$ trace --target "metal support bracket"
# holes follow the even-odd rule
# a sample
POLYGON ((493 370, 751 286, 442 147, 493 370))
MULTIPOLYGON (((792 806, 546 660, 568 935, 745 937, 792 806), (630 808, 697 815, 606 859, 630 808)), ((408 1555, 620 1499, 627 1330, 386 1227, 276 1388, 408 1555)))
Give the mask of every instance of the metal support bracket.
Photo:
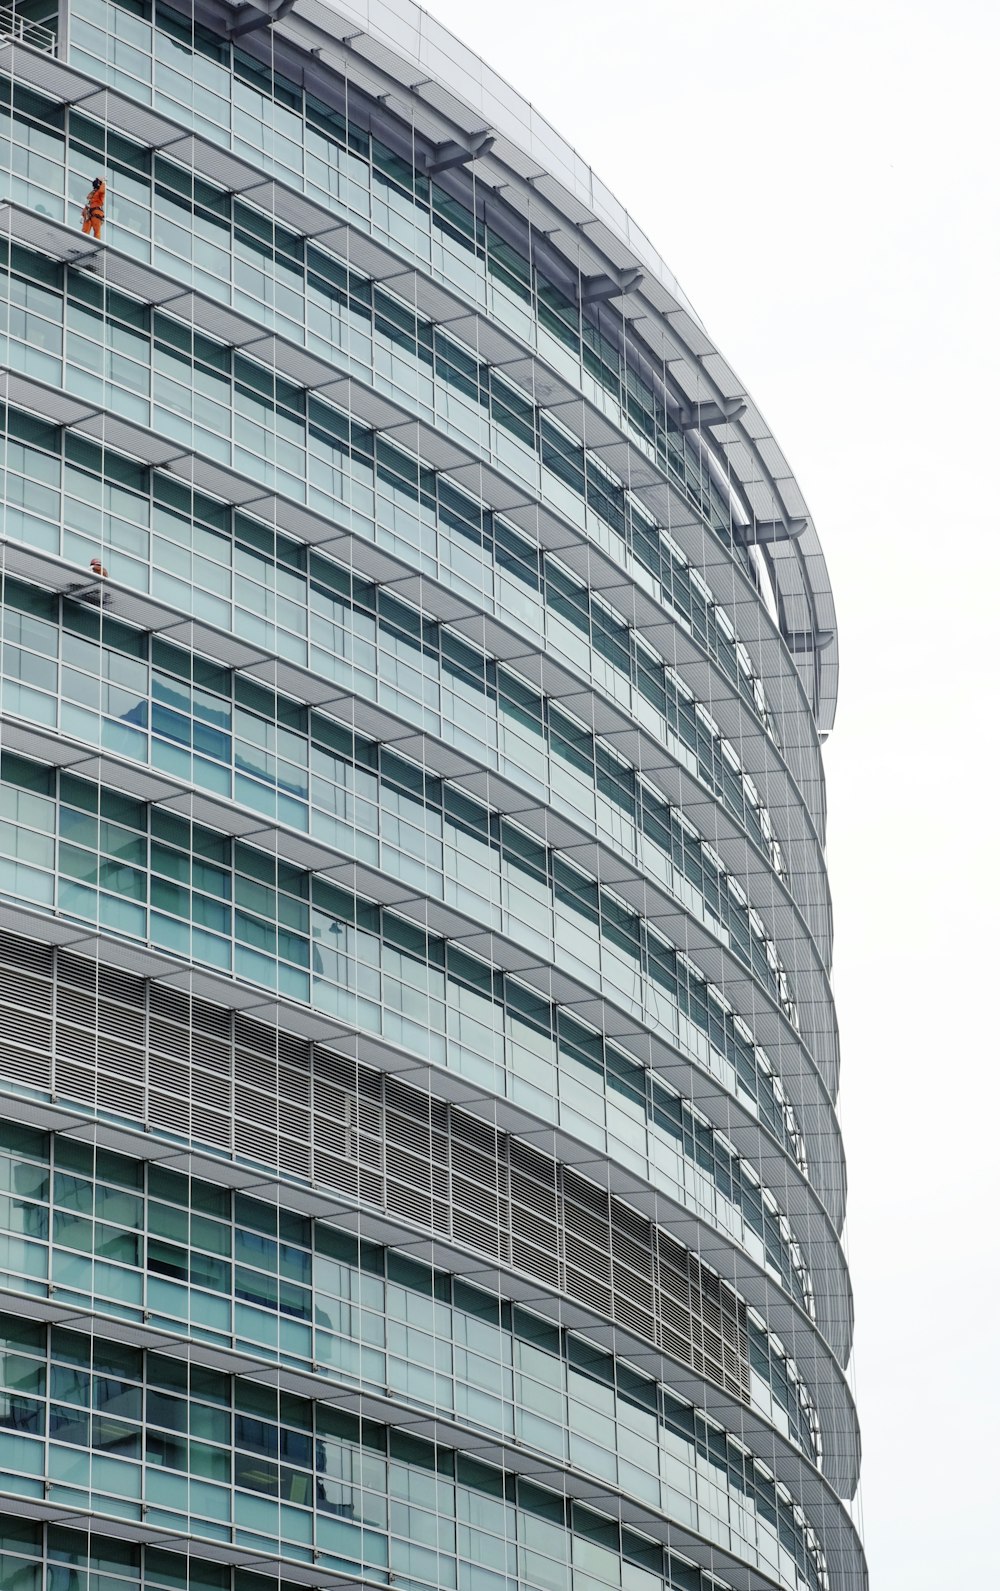
POLYGON ((728 398, 721 402, 709 401, 694 404, 682 410, 679 416, 679 423, 683 431, 736 422, 746 411, 746 403, 740 398, 728 398))
POLYGON ((792 631, 785 634, 784 638, 790 652, 794 654, 802 654, 820 652, 826 649, 834 639, 834 632, 827 630, 792 631))
POLYGON ((263 27, 269 27, 289 13, 294 7, 296 0, 252 0, 252 3, 243 4, 237 8, 234 21, 227 30, 227 38, 231 40, 263 27))
POLYGON ((453 168, 470 164, 490 153, 495 143, 495 135, 485 132, 478 135, 473 135, 467 145, 454 140, 448 140, 436 146, 423 163, 424 175, 433 176, 453 168))
POLYGON ((644 273, 635 267, 619 273, 616 278, 604 273, 582 280, 579 296, 580 305, 584 306, 608 301, 617 297, 624 297, 638 290, 644 280, 644 273))
POLYGON ((767 545, 779 542, 798 539, 806 530, 808 523, 807 518, 793 518, 786 521, 778 519, 772 520, 756 520, 744 526, 738 527, 741 537, 748 546, 757 545, 767 545))

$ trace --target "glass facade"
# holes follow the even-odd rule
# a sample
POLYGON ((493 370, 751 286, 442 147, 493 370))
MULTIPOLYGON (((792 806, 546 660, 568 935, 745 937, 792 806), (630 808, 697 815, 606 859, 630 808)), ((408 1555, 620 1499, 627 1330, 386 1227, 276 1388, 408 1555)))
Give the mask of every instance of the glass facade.
POLYGON ((579 160, 497 80, 487 111, 479 64, 406 0, 342 5, 351 33, 318 3, 185 6, 184 0, 13 0, 0 18, 0 1025, 0 1591, 396 1586, 412 1591, 865 1591, 864 1559, 850 1516, 860 1452, 850 1389, 851 1292, 840 1240, 844 1197, 820 748, 836 703, 836 637, 823 556, 790 471, 660 260, 579 160), (83 237, 77 216, 97 171, 108 183, 103 234, 83 237))

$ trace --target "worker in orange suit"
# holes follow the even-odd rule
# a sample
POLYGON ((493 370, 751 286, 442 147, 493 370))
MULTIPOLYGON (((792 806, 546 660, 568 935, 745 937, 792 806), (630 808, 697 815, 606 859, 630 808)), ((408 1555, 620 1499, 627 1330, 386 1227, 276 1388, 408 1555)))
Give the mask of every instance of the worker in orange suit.
POLYGON ((100 241, 102 225, 105 217, 106 184, 102 177, 98 176, 93 179, 93 186, 82 209, 82 230, 85 235, 91 235, 100 241))

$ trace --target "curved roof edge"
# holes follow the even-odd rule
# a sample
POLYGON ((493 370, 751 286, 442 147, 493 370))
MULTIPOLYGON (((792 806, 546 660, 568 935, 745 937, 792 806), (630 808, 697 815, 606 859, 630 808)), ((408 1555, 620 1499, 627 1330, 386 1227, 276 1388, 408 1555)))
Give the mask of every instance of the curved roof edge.
MULTIPOLYGON (((656 329, 651 346, 665 355, 691 404, 745 405, 738 418, 712 426, 711 443, 731 471, 749 519, 785 525, 787 537, 761 536, 777 598, 779 627, 787 643, 821 737, 832 729, 836 710, 838 674, 837 631, 832 589, 820 542, 799 485, 768 424, 710 338, 679 283, 644 232, 587 163, 523 97, 471 49, 413 0, 295 0, 275 27, 294 41, 300 23, 321 33, 358 65, 358 79, 372 78, 375 96, 398 97, 415 110, 414 123, 432 137, 442 126, 470 140, 490 131, 496 140, 476 169, 503 174, 504 182, 546 208, 563 223, 552 239, 556 248, 588 256, 620 273, 639 267, 644 279, 631 301, 644 300, 656 329), (395 91, 385 96, 386 78, 393 82, 395 91)), ((649 340, 649 314, 641 333, 649 340)))

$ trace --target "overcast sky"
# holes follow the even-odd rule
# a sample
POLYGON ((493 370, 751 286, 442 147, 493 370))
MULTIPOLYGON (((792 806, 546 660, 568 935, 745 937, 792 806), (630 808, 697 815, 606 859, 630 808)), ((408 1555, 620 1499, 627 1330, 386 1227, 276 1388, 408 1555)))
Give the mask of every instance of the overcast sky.
POLYGON ((848 1235, 857 1309, 855 1370, 864 1448, 862 1495, 872 1591, 938 1591, 1000 1584, 1000 1435, 996 1126, 998 1115, 998 720, 996 675, 1000 558, 992 466, 1000 391, 998 200, 1000 12, 994 0, 614 0, 432 0, 429 9, 531 100, 625 203, 671 267, 713 337, 767 416, 805 492, 828 558, 838 610, 842 664, 839 720, 827 748, 838 999, 850 1192, 848 1235))

